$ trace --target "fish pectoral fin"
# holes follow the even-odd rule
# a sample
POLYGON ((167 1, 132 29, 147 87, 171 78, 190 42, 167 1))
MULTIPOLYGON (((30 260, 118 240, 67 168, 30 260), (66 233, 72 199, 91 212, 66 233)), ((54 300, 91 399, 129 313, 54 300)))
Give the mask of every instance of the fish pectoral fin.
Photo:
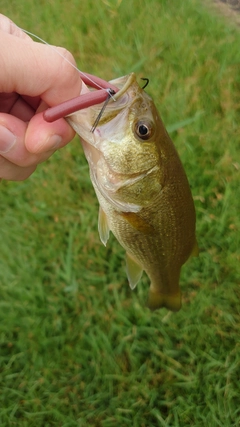
POLYGON ((107 217, 100 205, 99 209, 98 224, 98 229, 101 242, 106 246, 107 242, 109 238, 110 230, 108 224, 107 217))
POLYGON ((157 292, 152 291, 150 287, 148 302, 148 306, 151 310, 155 310, 164 307, 170 310, 175 312, 180 310, 181 306, 181 294, 180 290, 175 294, 165 294, 157 292))
POLYGON ((143 270, 141 266, 127 253, 126 254, 126 268, 129 285, 132 290, 134 289, 141 278, 142 276, 143 270))
POLYGON ((199 249, 197 241, 195 239, 195 243, 194 245, 190 256, 193 257, 198 257, 199 255, 199 249))
POLYGON ((136 213, 132 212, 122 212, 120 213, 119 213, 132 227, 145 234, 155 233, 154 232, 154 227, 136 213))

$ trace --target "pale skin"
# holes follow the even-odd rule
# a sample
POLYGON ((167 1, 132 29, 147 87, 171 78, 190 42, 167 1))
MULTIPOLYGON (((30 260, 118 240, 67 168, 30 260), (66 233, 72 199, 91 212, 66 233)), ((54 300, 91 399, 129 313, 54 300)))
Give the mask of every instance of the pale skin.
MULTIPOLYGON (((0 14, 0 114, 0 178, 7 180, 23 180, 29 177, 34 171, 38 164, 46 160, 58 149, 63 147, 74 138, 74 131, 63 118, 50 123, 46 122, 43 117, 43 112, 48 107, 54 106, 79 95, 81 91, 82 83, 79 72, 59 55, 49 46, 35 42, 6 17, 0 14)), ((74 66, 75 62, 70 52, 62 48, 57 48, 74 66)))

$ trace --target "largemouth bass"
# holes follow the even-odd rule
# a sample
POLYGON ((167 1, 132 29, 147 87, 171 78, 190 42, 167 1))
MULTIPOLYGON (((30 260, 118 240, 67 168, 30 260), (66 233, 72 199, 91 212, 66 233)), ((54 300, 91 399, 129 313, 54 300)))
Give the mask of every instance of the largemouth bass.
POLYGON ((136 75, 132 73, 111 82, 121 90, 114 95, 115 101, 111 100, 106 107, 95 130, 91 132, 92 126, 103 105, 88 108, 68 116, 68 121, 80 137, 90 170, 90 176, 100 205, 98 227, 101 241, 106 245, 110 230, 126 251, 126 266, 129 283, 132 289, 136 286, 144 269, 151 281, 148 304, 151 309, 164 307, 177 312, 181 306, 181 293, 179 287, 180 269, 190 256, 198 254, 195 232, 195 209, 188 181, 177 152, 160 118, 152 99, 141 89, 136 80, 136 75))

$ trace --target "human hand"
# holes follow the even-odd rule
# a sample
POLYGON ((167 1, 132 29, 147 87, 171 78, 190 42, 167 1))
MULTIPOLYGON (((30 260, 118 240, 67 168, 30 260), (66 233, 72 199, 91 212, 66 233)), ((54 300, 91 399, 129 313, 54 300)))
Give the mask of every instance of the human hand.
MULTIPOLYGON (((0 60, 1 64, 0 71, 0 178, 11 180, 23 180, 30 176, 38 164, 52 155, 54 151, 66 145, 74 136, 74 131, 63 118, 51 123, 45 122, 42 112, 49 106, 53 106, 79 95, 81 90, 82 83, 78 71, 53 50, 50 46, 35 42, 6 17, 0 14, 0 60)), ((72 55, 63 48, 55 48, 69 61, 75 65, 72 55)))

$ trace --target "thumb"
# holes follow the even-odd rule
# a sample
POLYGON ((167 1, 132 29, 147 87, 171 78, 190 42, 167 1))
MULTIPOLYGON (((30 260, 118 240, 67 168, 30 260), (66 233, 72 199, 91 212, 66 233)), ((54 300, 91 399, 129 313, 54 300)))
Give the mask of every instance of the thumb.
POLYGON ((75 134, 73 130, 64 119, 60 119, 52 123, 45 122, 42 113, 37 114, 32 118, 28 124, 13 116, 4 113, 0 113, 0 156, 3 157, 10 162, 18 166, 25 167, 36 165, 47 159, 53 152, 62 147, 72 140, 75 134))
POLYGON ((55 121, 51 123, 46 122, 43 117, 43 113, 39 113, 33 116, 28 125, 25 137, 25 145, 27 149, 30 153, 37 154, 45 153, 54 151, 64 146, 74 138, 75 133, 71 126, 67 123, 65 119, 60 119, 55 121))

